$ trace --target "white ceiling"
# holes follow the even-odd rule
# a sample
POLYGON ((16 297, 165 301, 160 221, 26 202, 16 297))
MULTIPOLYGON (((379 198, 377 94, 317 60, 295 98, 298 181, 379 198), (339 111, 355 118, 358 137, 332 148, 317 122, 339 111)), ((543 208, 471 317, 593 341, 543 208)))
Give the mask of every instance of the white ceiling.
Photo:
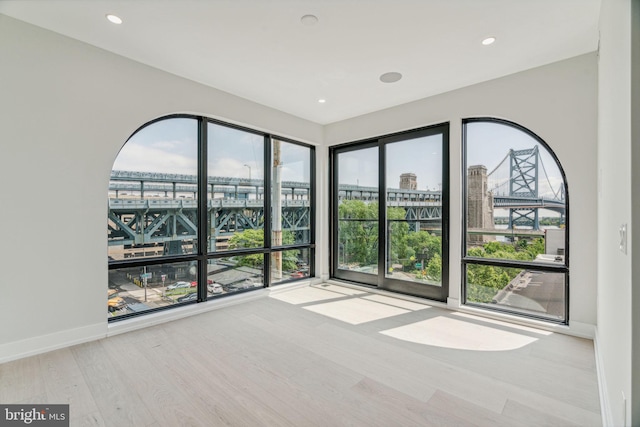
POLYGON ((338 121, 597 50, 600 0, 120 0, 0 0, 0 13, 43 27, 149 65, 321 124, 338 121), (389 71, 401 72, 404 78, 396 83, 381 83, 378 76, 389 71), (315 26, 302 25, 301 16, 313 13, 319 20, 315 26), (104 18, 107 13, 117 14, 125 21, 122 25, 113 25, 104 18), (493 35, 498 39, 492 46, 482 46, 481 39, 493 35))

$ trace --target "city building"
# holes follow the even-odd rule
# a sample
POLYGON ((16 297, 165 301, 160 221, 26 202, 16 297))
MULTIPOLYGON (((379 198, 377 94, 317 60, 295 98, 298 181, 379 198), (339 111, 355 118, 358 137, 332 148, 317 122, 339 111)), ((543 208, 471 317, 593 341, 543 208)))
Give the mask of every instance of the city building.
MULTIPOLYGON (((200 302, 186 301, 177 308, 109 323, 104 299, 110 272, 106 223, 109 186, 114 163, 127 140, 140 128, 156 120, 184 115, 243 131, 260 139, 299 143, 315 149, 313 240, 307 242, 312 278, 291 277, 283 287, 332 286, 351 275, 366 275, 365 271, 346 271, 344 277, 332 274, 344 264, 338 253, 349 244, 335 241, 330 181, 337 179, 329 154, 348 155, 349 143, 360 142, 376 149, 411 131, 448 137, 447 152, 439 153, 446 181, 434 181, 448 200, 423 199, 415 203, 447 205, 446 286, 438 307, 464 316, 463 267, 476 261, 463 258, 465 211, 464 129, 475 120, 508 121, 528 130, 547 143, 566 175, 569 235, 556 238, 553 251, 567 263, 561 277, 570 277, 568 301, 560 322, 548 323, 501 313, 481 314, 490 319, 583 338, 594 342, 602 420, 606 426, 640 425, 640 234, 633 226, 639 218, 640 172, 640 2, 632 0, 567 0, 536 2, 488 1, 468 2, 380 2, 370 8, 349 0, 342 10, 333 2, 268 2, 273 10, 256 1, 238 2, 148 2, 0 1, 0 175, 3 185, 0 317, 0 368, 46 352, 92 342, 134 344, 124 332, 135 331, 144 343, 144 328, 234 305, 236 316, 252 316, 237 307, 279 291, 276 286, 200 302), (313 61, 319 40, 327 41, 325 68, 316 72, 297 67, 297 62, 313 61), (166 36, 161 45, 145 45, 153 36, 143 24, 147 12, 166 36), (549 16, 549 27, 511 43, 510 32, 536 28, 537 17, 549 16), (439 84, 424 92, 401 90, 420 75, 439 84), (410 28, 434 28, 433 39, 415 37, 410 28), (428 57, 425 63, 405 72, 408 58, 428 57), (487 6, 483 16, 461 15, 466 8, 487 6), (207 72, 208 60, 224 71, 211 80, 207 72), (123 14, 120 27, 104 19, 108 13, 123 14), (432 77, 437 62, 427 60, 431 53, 447 65, 432 77), (354 38, 336 41, 337 28, 346 29, 354 38), (180 11, 207 11, 180 22, 180 11), (495 51, 460 50, 466 43, 495 51), (492 46, 480 45, 487 36, 496 36, 492 46), (337 84, 333 99, 322 91, 337 84), (263 51, 253 49, 259 42, 272 43, 263 51), (459 27, 467 29, 465 40, 454 30, 459 27), (392 34, 401 35, 402 43, 390 42, 392 34), (358 65, 369 69, 369 74, 354 71, 358 65), (217 6, 224 21, 212 12, 217 6)), ((12 385, 17 395, 0 394, 0 404, 46 395, 44 386, 28 391, 16 372, 12 385)), ((330 348, 332 321, 318 326, 317 352, 330 348)), ((359 180, 344 191, 374 200, 373 184, 359 180)), ((238 180, 257 181, 258 169, 247 162, 236 164, 238 180)), ((276 266, 285 243, 277 239, 263 251, 276 266)), ((478 208, 493 197, 485 192, 482 167, 477 172, 478 208)), ((253 182, 253 189, 236 197, 244 202, 268 199, 253 182)), ((468 209, 481 229, 487 230, 488 209, 468 209)), ((417 175, 423 188, 435 188, 418 174, 408 180, 406 189, 415 189, 417 175)), ((395 268, 377 273, 392 281, 404 273, 395 268)), ((110 386, 107 366, 91 372, 110 386)), ((291 196, 284 204, 305 201, 293 198, 300 189, 286 182, 291 196)), ((187 348, 182 356, 204 369, 209 361, 192 360, 187 348)), ((503 408, 485 393, 487 409, 503 408)), ((281 323, 272 311, 273 324, 259 326, 269 331, 281 323)), ((424 254, 415 254, 412 262, 424 268, 424 254)), ((407 167, 387 179, 393 187, 407 167)), ((352 378, 363 392, 378 393, 352 378)), ((217 321, 231 326, 236 319, 222 318, 217 321)), ((389 402, 394 400, 393 390, 385 389, 389 402)), ((137 263, 125 259, 119 268, 137 263)))

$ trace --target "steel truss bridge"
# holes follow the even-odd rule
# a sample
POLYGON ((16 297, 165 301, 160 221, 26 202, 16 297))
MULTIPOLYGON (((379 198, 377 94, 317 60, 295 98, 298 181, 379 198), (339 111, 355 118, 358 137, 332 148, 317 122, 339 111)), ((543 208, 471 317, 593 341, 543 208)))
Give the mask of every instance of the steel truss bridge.
MULTIPOLYGON (((197 175, 188 175, 119 171, 112 171, 109 187, 108 242, 110 246, 132 247, 150 245, 162 245, 163 254, 176 254, 184 252, 184 244, 193 244, 197 238, 197 175)), ((211 230, 209 247, 213 250, 236 232, 252 229, 262 229, 264 222, 264 184, 262 180, 225 177, 208 177, 207 208, 208 220, 211 230)), ((309 183, 284 181, 282 185, 282 228, 294 233, 297 241, 308 241, 310 225, 309 183)))
MULTIPOLYGON (((162 244, 164 253, 182 253, 183 242, 195 242, 197 235, 197 177, 193 175, 169 174, 122 171, 112 171, 109 186, 109 203, 108 226, 109 245, 130 247, 162 244)), ((526 226, 539 231, 539 209, 546 209, 565 215, 566 206, 562 182, 553 189, 537 147, 525 150, 510 150, 497 167, 487 175, 489 185, 488 192, 493 208, 509 210, 509 229, 519 226, 526 226), (541 196, 540 169, 545 177, 545 196, 541 196), (507 178, 500 177, 507 169, 507 178)), ((264 180, 227 177, 208 177, 207 209, 210 228, 210 248, 214 248, 236 232, 252 229, 263 229, 264 219, 264 180)), ((419 230, 430 223, 435 224, 442 219, 442 192, 432 191, 387 188, 387 206, 405 208, 406 218, 413 230, 419 230)), ((310 184, 306 182, 283 181, 282 186, 282 229, 294 232, 297 241, 308 241, 310 229, 310 184)), ((338 200, 379 201, 378 187, 339 185, 338 200)), ((271 197, 268 190, 265 197, 271 197)))

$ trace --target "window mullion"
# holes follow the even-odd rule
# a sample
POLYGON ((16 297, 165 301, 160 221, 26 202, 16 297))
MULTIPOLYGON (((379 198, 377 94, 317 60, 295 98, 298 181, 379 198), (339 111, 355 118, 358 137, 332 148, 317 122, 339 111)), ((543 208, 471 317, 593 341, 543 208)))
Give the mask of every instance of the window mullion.
POLYGON ((198 196, 197 207, 198 223, 197 227, 198 243, 198 270, 197 274, 198 282, 198 301, 203 301, 207 299, 207 265, 208 239, 208 198, 207 194, 208 188, 208 172, 207 168, 208 152, 208 126, 207 122, 203 117, 199 117, 198 128, 198 196))
POLYGON ((264 137, 264 164, 263 168, 264 172, 264 185, 263 189, 264 205, 264 211, 263 215, 264 225, 264 246, 267 250, 264 256, 263 263, 264 272, 263 277, 265 288, 270 285, 271 254, 272 240, 271 229, 272 231, 272 197, 273 199, 271 180, 273 166, 272 163, 272 136, 267 134, 264 137))
POLYGON ((385 145, 382 141, 378 142, 378 201, 378 286, 382 288, 387 270, 386 262, 387 250, 386 242, 387 240, 386 199, 386 154, 385 145))

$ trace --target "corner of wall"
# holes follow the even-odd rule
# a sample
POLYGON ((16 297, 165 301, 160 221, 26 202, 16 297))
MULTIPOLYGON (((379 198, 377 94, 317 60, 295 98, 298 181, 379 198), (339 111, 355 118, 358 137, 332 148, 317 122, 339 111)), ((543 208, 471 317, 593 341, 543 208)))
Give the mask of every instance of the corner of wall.
POLYGON ((602 424, 605 427, 614 425, 611 413, 611 409, 608 395, 606 376, 605 374, 604 363, 600 349, 598 330, 595 326, 594 346, 596 367, 596 371, 598 382, 598 387, 600 399, 602 424))

